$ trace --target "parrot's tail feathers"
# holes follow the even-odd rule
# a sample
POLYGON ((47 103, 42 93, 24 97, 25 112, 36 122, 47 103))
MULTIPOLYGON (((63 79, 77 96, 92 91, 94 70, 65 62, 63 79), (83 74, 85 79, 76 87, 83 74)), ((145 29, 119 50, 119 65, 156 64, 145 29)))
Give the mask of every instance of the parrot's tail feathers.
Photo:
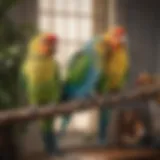
POLYGON ((110 111, 110 109, 102 108, 101 110, 100 108, 99 123, 99 136, 98 134, 99 138, 99 142, 101 142, 99 143, 104 142, 102 143, 107 142, 107 136, 108 128, 110 120, 111 109, 110 111))
POLYGON ((58 150, 58 149, 56 136, 54 132, 50 131, 47 131, 42 133, 44 145, 45 149, 48 153, 49 154, 51 155, 59 151, 58 150))
POLYGON ((64 102, 68 101, 70 99, 68 94, 67 85, 68 84, 64 85, 62 90, 63 90, 61 97, 61 101, 64 102))

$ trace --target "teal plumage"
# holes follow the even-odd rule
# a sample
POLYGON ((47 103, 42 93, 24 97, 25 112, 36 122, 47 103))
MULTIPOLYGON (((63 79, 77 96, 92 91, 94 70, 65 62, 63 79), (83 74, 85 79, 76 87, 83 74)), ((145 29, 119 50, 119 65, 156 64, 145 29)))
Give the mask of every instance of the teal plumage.
MULTIPOLYGON (((94 39, 89 42, 78 52, 75 55, 71 60, 70 63, 68 70, 68 72, 64 87, 63 100, 67 101, 69 100, 86 98, 91 96, 94 90, 95 84, 97 83, 100 72, 99 58, 100 58, 98 54, 97 55, 96 45, 101 39, 101 37, 95 37, 94 39)), ((69 123, 70 119, 70 115, 66 115, 63 119, 61 130, 62 134, 64 134, 68 123, 69 123)))

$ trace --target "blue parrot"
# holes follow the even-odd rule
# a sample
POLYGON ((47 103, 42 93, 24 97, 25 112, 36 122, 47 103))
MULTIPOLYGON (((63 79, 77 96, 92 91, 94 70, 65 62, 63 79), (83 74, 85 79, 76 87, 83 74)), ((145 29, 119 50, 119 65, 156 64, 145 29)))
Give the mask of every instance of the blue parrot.
MULTIPOLYGON (((66 79, 65 82, 62 99, 65 101, 68 101, 78 99, 83 99, 89 97, 91 97, 95 87, 100 75, 99 55, 97 53, 96 45, 102 38, 103 37, 99 36, 97 37, 96 37, 90 41, 73 56, 70 61, 66 79)), ((67 127, 70 121, 71 117, 71 115, 65 115, 62 120, 61 128, 60 132, 60 136, 64 135, 67 127)))

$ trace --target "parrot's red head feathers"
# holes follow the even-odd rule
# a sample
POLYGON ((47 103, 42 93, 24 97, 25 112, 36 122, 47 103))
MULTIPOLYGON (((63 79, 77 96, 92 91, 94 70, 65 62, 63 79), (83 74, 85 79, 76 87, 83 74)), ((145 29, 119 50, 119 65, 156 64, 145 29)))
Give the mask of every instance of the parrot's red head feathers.
POLYGON ((125 29, 122 27, 119 27, 115 28, 115 33, 117 36, 121 36, 125 35, 125 29))
POLYGON ((57 36, 54 34, 48 33, 43 35, 42 35, 39 47, 39 53, 47 56, 51 56, 51 55, 55 54, 57 45, 57 36))
POLYGON ((53 34, 49 34, 48 36, 47 34, 46 40, 52 43, 53 44, 57 42, 57 36, 53 34))
POLYGON ((122 27, 117 27, 115 28, 111 31, 109 40, 108 40, 110 44, 113 49, 116 49, 123 45, 125 45, 126 41, 126 32, 124 28, 122 27))

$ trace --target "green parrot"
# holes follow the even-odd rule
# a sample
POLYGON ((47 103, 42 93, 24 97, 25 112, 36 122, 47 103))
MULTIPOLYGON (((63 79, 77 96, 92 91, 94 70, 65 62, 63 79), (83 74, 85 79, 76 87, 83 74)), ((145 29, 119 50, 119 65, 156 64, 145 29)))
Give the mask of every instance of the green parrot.
MULTIPOLYGON (((56 104, 60 101, 61 95, 61 91, 62 85, 61 81, 59 68, 57 63, 55 59, 54 60, 55 55, 57 42, 57 38, 56 35, 48 33, 44 33, 42 34, 38 34, 40 35, 34 37, 29 44, 28 49, 28 53, 27 53, 23 63, 20 70, 20 74, 21 88, 23 89, 26 96, 28 102, 31 106, 38 107, 43 107, 43 105, 46 105, 52 103, 56 104)), ((55 154, 58 153, 58 147, 56 141, 56 137, 55 133, 52 128, 52 123, 54 123, 54 116, 53 118, 49 118, 41 120, 40 122, 40 126, 45 148, 49 155, 55 154)))

